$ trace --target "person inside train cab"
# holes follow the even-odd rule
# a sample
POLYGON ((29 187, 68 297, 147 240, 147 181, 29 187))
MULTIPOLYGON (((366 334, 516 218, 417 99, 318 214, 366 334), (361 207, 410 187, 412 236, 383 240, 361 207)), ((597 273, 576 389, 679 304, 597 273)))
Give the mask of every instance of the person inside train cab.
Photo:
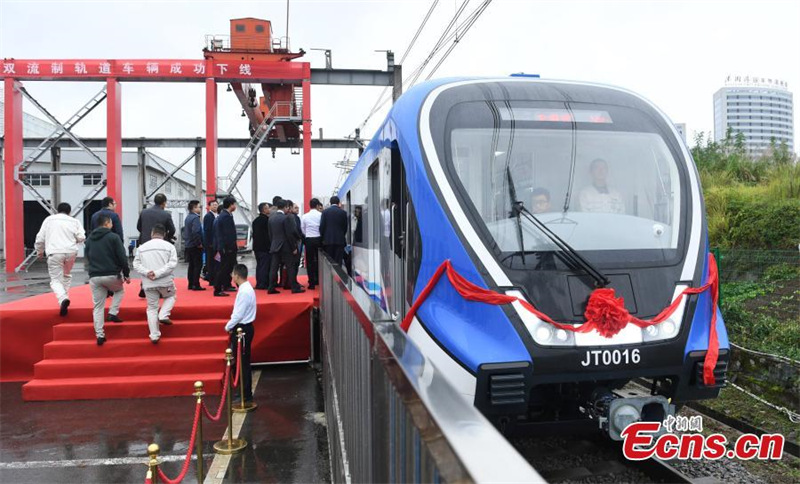
POLYGON ((531 213, 538 214, 545 213, 551 211, 551 196, 548 189, 541 187, 537 187, 532 192, 531 213))
POLYGON ((607 161, 601 158, 597 158, 592 161, 589 167, 592 183, 581 190, 579 198, 581 210, 585 212, 614 213, 620 214, 625 212, 625 207, 621 194, 608 184, 609 168, 607 161))

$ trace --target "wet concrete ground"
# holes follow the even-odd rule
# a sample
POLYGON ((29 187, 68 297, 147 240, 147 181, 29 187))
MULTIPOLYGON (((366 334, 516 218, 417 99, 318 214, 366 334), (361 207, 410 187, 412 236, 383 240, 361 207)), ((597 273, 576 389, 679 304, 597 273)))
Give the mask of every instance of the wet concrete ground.
MULTIPOLYGON (((161 465, 168 477, 173 478, 180 472, 190 435, 194 406, 194 397, 123 400, 55 402, 22 402, 21 383, 2 383, 0 387, 0 483, 116 483, 143 482, 146 470, 146 447, 155 441, 161 448, 160 456, 170 460, 161 465)), ((244 452, 232 457, 224 482, 242 483, 291 482, 328 482, 330 478, 326 428, 321 413, 323 409, 322 392, 317 373, 309 365, 264 366, 254 397, 260 408, 247 415, 240 434, 250 444, 244 452)), ((224 417, 220 423, 203 422, 205 469, 209 468, 214 457, 213 444, 224 435, 227 424, 224 417)), ((194 482, 196 464, 193 460, 185 482, 194 482)), ((217 397, 210 397, 208 405, 216 410, 217 397)))
MULTIPOLYGON (((21 383, 0 383, 0 483, 142 483, 145 477, 148 445, 154 442, 160 445, 163 471, 172 479, 178 475, 183 464, 190 436, 195 401, 194 397, 158 398, 154 399, 52 402, 22 402, 21 383)), ((241 483, 294 482, 329 482, 330 474, 322 392, 318 373, 307 364, 260 367, 262 373, 253 396, 260 408, 247 415, 239 437, 250 443, 244 452, 231 458, 224 482, 241 483)), ((0 304, 50 291, 45 264, 38 261, 27 273, 7 275, 0 266, 0 304)), ((213 443, 224 435, 227 424, 225 417, 218 423, 203 420, 204 466, 207 472, 214 458, 213 443)), ((73 272, 73 285, 83 284, 87 277, 79 260, 73 272)), ((239 258, 253 273, 256 266, 252 254, 239 258)), ((192 461, 185 482, 196 482, 196 462, 192 461)), ((187 265, 180 262, 175 274, 185 278, 187 265)), ((219 402, 218 397, 210 397, 207 404, 213 412, 219 402)))

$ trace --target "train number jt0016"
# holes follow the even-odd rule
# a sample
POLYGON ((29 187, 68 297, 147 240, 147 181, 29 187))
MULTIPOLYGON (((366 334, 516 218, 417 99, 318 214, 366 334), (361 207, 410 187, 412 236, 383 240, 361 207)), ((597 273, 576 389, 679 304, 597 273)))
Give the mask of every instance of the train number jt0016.
POLYGON ((625 364, 638 364, 640 361, 640 354, 639 349, 628 349, 620 350, 616 349, 614 350, 587 350, 584 358, 581 362, 581 366, 585 367, 592 366, 605 366, 625 364))

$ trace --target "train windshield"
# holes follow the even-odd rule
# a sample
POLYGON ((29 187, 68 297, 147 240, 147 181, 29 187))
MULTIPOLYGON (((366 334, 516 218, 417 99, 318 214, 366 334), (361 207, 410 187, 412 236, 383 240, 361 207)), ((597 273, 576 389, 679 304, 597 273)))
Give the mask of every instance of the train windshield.
POLYGON ((448 115, 447 139, 449 168, 460 183, 460 190, 476 217, 481 219, 498 249, 504 253, 557 251, 557 246, 523 216, 517 221, 512 209, 513 202, 520 202, 543 223, 576 250, 586 253, 590 259, 604 261, 603 251, 649 251, 657 260, 666 261, 675 258, 679 243, 682 197, 681 169, 658 127, 647 115, 631 108, 579 103, 520 102, 467 102, 455 105, 448 115))

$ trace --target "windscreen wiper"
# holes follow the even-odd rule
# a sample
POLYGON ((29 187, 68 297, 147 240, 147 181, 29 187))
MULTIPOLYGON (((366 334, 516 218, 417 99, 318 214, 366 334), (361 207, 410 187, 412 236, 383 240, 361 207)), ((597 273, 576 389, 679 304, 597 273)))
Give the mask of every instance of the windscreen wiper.
POLYGON ((521 217, 522 210, 517 207, 518 203, 521 207, 521 202, 517 201, 516 190, 512 178, 509 165, 506 165, 506 172, 508 184, 508 190, 512 209, 510 215, 512 217, 516 218, 517 232, 517 237, 519 245, 519 253, 522 258, 523 265, 526 265, 526 252, 524 246, 524 241, 521 217))
MULTIPOLYGON (((606 287, 610 282, 609 278, 587 260, 559 236, 552 231, 524 206, 523 202, 516 200, 516 195, 511 177, 510 170, 507 169, 507 175, 509 183, 509 190, 512 197, 512 216, 517 218, 517 225, 519 232, 518 236, 521 241, 522 235, 520 216, 524 216, 562 251, 564 257, 575 265, 581 268, 589 274, 594 280, 597 287, 606 287)), ((521 245, 520 253, 525 261, 525 252, 521 245)))

